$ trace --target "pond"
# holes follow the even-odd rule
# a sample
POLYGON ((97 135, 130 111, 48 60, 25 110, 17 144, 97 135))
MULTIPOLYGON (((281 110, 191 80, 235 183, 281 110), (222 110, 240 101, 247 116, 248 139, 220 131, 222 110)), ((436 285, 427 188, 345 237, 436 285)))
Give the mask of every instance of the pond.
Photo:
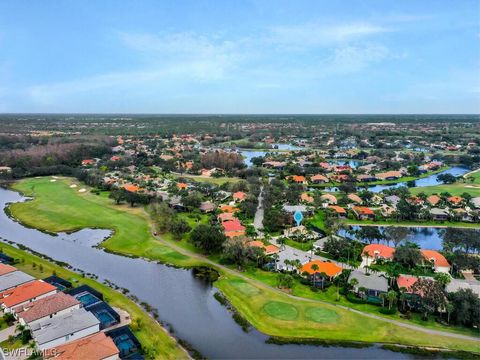
MULTIPOLYGON (((193 276, 192 271, 174 268, 141 259, 134 259, 108 253, 94 246, 110 235, 110 231, 86 229, 71 234, 61 233, 55 236, 25 227, 9 218, 4 212, 0 210, 0 237, 26 246, 40 253, 45 254, 56 260, 65 262, 88 273, 96 274, 100 282, 106 279, 121 287, 129 289, 131 293, 158 310, 160 319, 172 325, 177 336, 187 341, 208 358, 236 359, 277 359, 310 358, 401 359, 412 358, 409 355, 387 351, 375 346, 361 349, 336 347, 325 347, 301 345, 277 345, 265 343, 268 337, 254 330, 246 333, 235 323, 227 309, 219 304, 213 296, 217 289, 208 283, 193 276)), ((0 209, 4 208, 6 204, 25 200, 18 193, 0 188, 0 209)))
MULTIPOLYGON (((442 184, 442 182, 438 181, 437 177, 442 174, 450 174, 457 177, 465 174, 470 171, 468 168, 460 167, 453 167, 439 173, 430 175, 430 176, 416 180, 414 187, 421 187, 432 186, 442 184)), ((398 187, 407 186, 407 182, 401 182, 391 185, 381 185, 369 186, 368 190, 372 192, 377 193, 381 192, 387 189, 398 188, 398 187)), ((340 190, 336 187, 328 187, 323 190, 330 192, 335 192, 340 190)))
MULTIPOLYGON (((420 248, 424 249, 437 250, 442 250, 442 234, 443 228, 427 227, 409 227, 409 234, 406 240, 417 244, 420 248)), ((339 235, 348 237, 356 239, 356 236, 346 232, 345 230, 339 231, 339 235)), ((361 228, 361 226, 351 226, 352 230, 357 230, 361 228)), ((380 232, 383 233, 385 227, 379 227, 380 232)), ((389 243, 388 245, 393 246, 393 243, 389 243)), ((363 239, 357 239, 360 240, 365 240, 363 239)))

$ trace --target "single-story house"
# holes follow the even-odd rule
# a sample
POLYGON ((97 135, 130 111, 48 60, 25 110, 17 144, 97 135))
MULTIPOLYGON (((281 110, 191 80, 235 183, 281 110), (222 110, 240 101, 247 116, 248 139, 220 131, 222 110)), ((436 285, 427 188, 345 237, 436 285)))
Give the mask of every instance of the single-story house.
POLYGON ((320 197, 320 198, 322 202, 329 205, 333 205, 337 204, 337 198, 332 194, 325 194, 320 197))
POLYGON ((310 181, 314 184, 318 184, 327 183, 329 181, 327 177, 323 175, 319 174, 318 174, 311 176, 310 181))
POLYGON ((366 275, 361 271, 355 270, 350 274, 349 281, 355 279, 359 282, 354 286, 354 290, 357 294, 360 292, 359 289, 364 288, 366 289, 364 295, 366 298, 370 297, 379 298, 380 294, 388 292, 388 282, 384 275, 379 275, 374 274, 366 275))
POLYGON ((431 195, 427 197, 426 200, 431 206, 435 206, 440 202, 441 198, 437 195, 431 195))
POLYGON ((6 264, 0 263, 0 277, 2 276, 13 272, 18 271, 18 269, 10 265, 6 264))
POLYGON ((375 218, 375 214, 373 210, 367 207, 354 206, 352 209, 356 216, 359 220, 374 220, 375 218))
POLYGON ((31 328, 32 335, 39 349, 43 350, 58 346, 71 341, 80 339, 89 335, 99 332, 100 328, 100 321, 91 313, 82 308, 70 312, 50 319, 48 319, 34 324, 31 328))
POLYGON ((345 219, 347 216, 347 211, 343 208, 339 206, 335 205, 331 205, 327 207, 332 210, 339 218, 341 218, 345 219))
POLYGON ((396 180, 402 177, 402 173, 399 171, 387 171, 389 172, 379 173, 378 173, 375 175, 378 179, 383 180, 396 180))
POLYGON ((327 262, 319 260, 313 260, 303 265, 300 269, 301 274, 307 273, 309 277, 315 286, 319 283, 323 284, 325 280, 330 281, 334 278, 341 274, 342 268, 335 264, 331 262, 327 262), (324 273, 326 277, 325 278, 320 274, 324 273))
POLYGON ((437 208, 433 208, 431 209, 430 210, 430 214, 433 220, 440 221, 445 221, 449 219, 450 215, 448 210, 447 209, 437 208))
POLYGON ((262 242, 257 240, 258 241, 251 241, 246 244, 249 246, 254 247, 258 247, 264 250, 265 254, 268 255, 272 255, 278 253, 280 250, 280 248, 274 245, 270 244, 266 245, 262 242))
POLYGON ((347 198, 352 202, 358 204, 362 204, 363 202, 363 200, 356 194, 350 193, 352 194, 348 194, 347 198))
POLYGON ((202 211, 200 212, 207 213, 212 212, 214 211, 216 207, 214 203, 207 201, 201 203, 199 209, 202 211))
POLYGON ((232 197, 233 197, 233 200, 237 202, 240 202, 245 200, 247 195, 246 194, 245 192, 239 191, 237 192, 235 192, 232 197))

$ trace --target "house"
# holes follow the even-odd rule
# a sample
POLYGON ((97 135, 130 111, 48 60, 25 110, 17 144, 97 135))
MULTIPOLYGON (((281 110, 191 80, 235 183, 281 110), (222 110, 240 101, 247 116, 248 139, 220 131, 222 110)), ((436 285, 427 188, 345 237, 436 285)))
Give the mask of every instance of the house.
POLYGON ((312 244, 314 250, 318 250, 323 251, 324 246, 326 242, 332 238, 337 240, 340 239, 341 239, 341 237, 336 235, 330 235, 325 237, 324 237, 316 241, 312 244))
POLYGON ((362 262, 361 267, 369 266, 373 263, 378 259, 388 260, 392 260, 394 253, 395 249, 389 246, 381 244, 369 244, 364 247, 362 253, 362 262))
POLYGON ((301 212, 304 214, 311 214, 312 210, 312 208, 304 205, 290 205, 284 204, 282 208, 283 210, 284 211, 291 214, 295 213, 297 211, 301 212))
POLYGON ((310 181, 314 184, 318 184, 327 183, 329 181, 327 177, 323 175, 319 174, 313 176, 311 176, 310 181))
POLYGON ((224 228, 224 233, 226 237, 232 238, 241 236, 245 235, 245 228, 238 219, 234 219, 232 220, 226 221, 222 223, 222 227, 224 228))
POLYGON ((361 174, 356 176, 357 180, 357 181, 364 182, 372 182, 377 180, 377 178, 373 175, 361 174))
POLYGON ((480 297, 480 283, 476 280, 465 280, 455 279, 453 277, 448 285, 447 283, 446 290, 448 293, 452 292, 456 292, 462 289, 471 289, 476 295, 480 297))
POLYGON ((139 187, 133 184, 124 184, 126 185, 122 185, 122 188, 129 192, 135 193, 139 191, 140 189, 139 187))
POLYGON ((431 195, 427 197, 426 200, 431 206, 435 206, 440 202, 441 198, 437 195, 431 195))
POLYGON ((84 161, 83 159, 81 163, 82 165, 83 166, 91 165, 95 164, 95 160, 93 159, 84 159, 84 161))
POLYGON ((314 285, 322 282, 322 287, 325 280, 330 281, 334 278, 341 274, 342 268, 335 264, 330 262, 326 262, 318 260, 313 260, 303 265, 300 269, 301 274, 307 273, 314 285), (320 274, 325 274, 325 277, 324 277, 320 274))
POLYGON ((379 299, 381 293, 388 293, 388 282, 386 278, 382 275, 371 274, 369 275, 364 274, 362 271, 355 270, 350 274, 349 281, 356 279, 358 283, 354 286, 354 290, 358 295, 361 291, 361 289, 365 289, 363 295, 366 298, 372 298, 379 299))
POLYGON ((12 271, 6 269, 3 271, 11 271, 0 276, 0 291, 5 291, 14 288, 23 284, 31 282, 35 280, 35 278, 21 271, 15 270, 17 271, 12 271))
POLYGON ((375 213, 370 208, 366 207, 354 206, 352 209, 356 216, 358 220, 374 220, 375 218, 375 213))
POLYGON ((298 184, 306 184, 307 182, 305 176, 298 175, 294 175, 289 177, 289 180, 298 184))
POLYGON ((471 199, 470 202, 476 209, 480 209, 480 197, 475 197, 471 199))
POLYGON ((348 194, 347 198, 352 202, 358 204, 362 204, 363 202, 363 201, 358 195, 351 193, 352 194, 348 194))
POLYGON ((412 291, 411 287, 418 281, 418 277, 409 275, 399 275, 397 279, 397 285, 399 289, 404 288, 405 288, 407 293, 412 293, 412 291))
POLYGON ((452 197, 448 197, 447 200, 450 204, 451 206, 456 207, 460 207, 463 201, 463 198, 459 196, 450 196, 452 197))
POLYGON ((391 205, 395 207, 396 209, 397 205, 401 199, 399 196, 395 195, 392 195, 390 196, 385 197, 385 201, 386 203, 391 205))
POLYGON ((233 213, 238 211, 240 210, 230 205, 223 205, 221 206, 220 207, 220 211, 228 213, 233 213))
POLYGON ((57 289, 56 287, 40 280, 35 280, 21 285, 9 290, 4 291, 0 293, 0 304, 2 308, 6 312, 11 312, 12 308, 30 303, 34 301, 56 293, 57 289))
POLYGON ((380 180, 385 180, 389 181, 392 180, 396 180, 402 177, 402 173, 399 171, 390 171, 382 173, 378 173, 374 176, 380 180))
POLYGON ((70 312, 53 318, 51 318, 38 322, 31 327, 32 336, 40 350, 43 350, 58 346, 71 341, 77 340, 100 331, 100 321, 90 312, 82 308, 70 312))
POLYGON ((46 352, 43 356, 44 359, 67 360, 78 359, 101 360, 114 360, 119 359, 119 350, 111 338, 106 336, 104 332, 98 332, 98 333, 55 347, 46 352))
POLYGON ((450 273, 451 266, 443 255, 438 252, 434 250, 423 250, 422 248, 421 253, 424 259, 425 260, 432 264, 435 271, 436 272, 450 273))
POLYGON ((180 182, 181 183, 177 183, 176 185, 177 189, 182 190, 186 190, 188 188, 188 184, 180 182))
POLYGON ((12 311, 21 324, 31 326, 35 323, 68 313, 81 307, 81 303, 74 297, 61 292, 45 297, 30 303, 15 307, 12 311))
POLYGON ((285 162, 273 161, 267 161, 262 164, 262 165, 267 168, 269 168, 281 170, 287 165, 285 162))
POLYGON ((449 219, 450 215, 448 211, 449 210, 438 208, 433 208, 428 212, 430 212, 430 216, 431 216, 433 220, 440 221, 445 221, 449 219))
POLYGON ((347 211, 343 208, 339 206, 335 205, 331 205, 327 208, 332 210, 338 217, 339 218, 345 219, 347 216, 347 211))
POLYGON ((7 274, 17 271, 18 271, 18 269, 10 265, 5 264, 1 263, 0 264, 0 277, 7 274))
POLYGON ((224 212, 226 213, 220 213, 217 217, 218 221, 221 223, 225 221, 227 221, 234 220, 235 218, 234 214, 229 212, 224 212))
POLYGON ((241 191, 237 191, 239 192, 235 192, 232 196, 234 201, 239 202, 244 201, 246 198, 246 193, 241 191))
POLYGON ((280 250, 280 248, 276 246, 271 244, 265 245, 263 242, 259 241, 251 241, 246 244, 249 246, 254 247, 258 247, 264 250, 266 256, 267 255, 272 255, 278 253, 280 250))
POLYGON ((302 193, 300 197, 300 200, 303 202, 309 203, 313 203, 314 202, 314 198, 307 193, 302 193))
POLYGON ((205 213, 209 213, 214 211, 216 207, 214 203, 207 201, 201 203, 199 208, 201 212, 205 213))
POLYGON ((121 157, 119 156, 112 156, 110 159, 110 160, 115 162, 121 160, 121 157))
POLYGON ((325 194, 321 196, 320 199, 323 203, 330 205, 334 205, 337 204, 337 198, 332 194, 325 194))
POLYGON ((383 217, 390 217, 394 214, 396 210, 394 207, 384 204, 383 204, 380 209, 380 211, 383 217))

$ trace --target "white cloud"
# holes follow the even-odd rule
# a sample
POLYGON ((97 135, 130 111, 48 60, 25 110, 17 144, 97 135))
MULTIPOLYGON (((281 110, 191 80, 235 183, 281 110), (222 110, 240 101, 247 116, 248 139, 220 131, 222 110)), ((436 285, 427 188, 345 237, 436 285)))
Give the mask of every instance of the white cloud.
POLYGON ((328 72, 343 73, 350 73, 360 71, 372 64, 377 63, 387 58, 392 56, 391 52, 385 47, 380 45, 374 45, 370 44, 363 46, 358 46, 349 45, 336 48, 333 55, 327 59, 325 64, 328 72))
POLYGON ((382 26, 366 23, 350 23, 329 25, 325 24, 311 23, 295 26, 282 26, 271 28, 271 35, 269 39, 272 43, 290 48, 297 49, 308 47, 322 47, 334 45, 340 43, 347 43, 351 41, 362 39, 377 34, 384 33, 391 30, 382 26))

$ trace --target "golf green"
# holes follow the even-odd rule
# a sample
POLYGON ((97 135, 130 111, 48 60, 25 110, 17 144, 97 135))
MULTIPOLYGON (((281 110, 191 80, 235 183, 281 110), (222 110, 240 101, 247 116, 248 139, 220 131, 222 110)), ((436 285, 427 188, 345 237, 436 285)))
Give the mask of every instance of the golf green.
POLYGON ((340 317, 335 311, 329 309, 323 308, 311 308, 307 310, 306 311, 306 317, 310 320, 319 323, 335 323, 339 321, 340 317))
POLYGON ((272 317, 282 320, 292 321, 298 318, 298 311, 296 307, 287 303, 276 301, 270 301, 265 304, 263 308, 266 313, 272 317))

